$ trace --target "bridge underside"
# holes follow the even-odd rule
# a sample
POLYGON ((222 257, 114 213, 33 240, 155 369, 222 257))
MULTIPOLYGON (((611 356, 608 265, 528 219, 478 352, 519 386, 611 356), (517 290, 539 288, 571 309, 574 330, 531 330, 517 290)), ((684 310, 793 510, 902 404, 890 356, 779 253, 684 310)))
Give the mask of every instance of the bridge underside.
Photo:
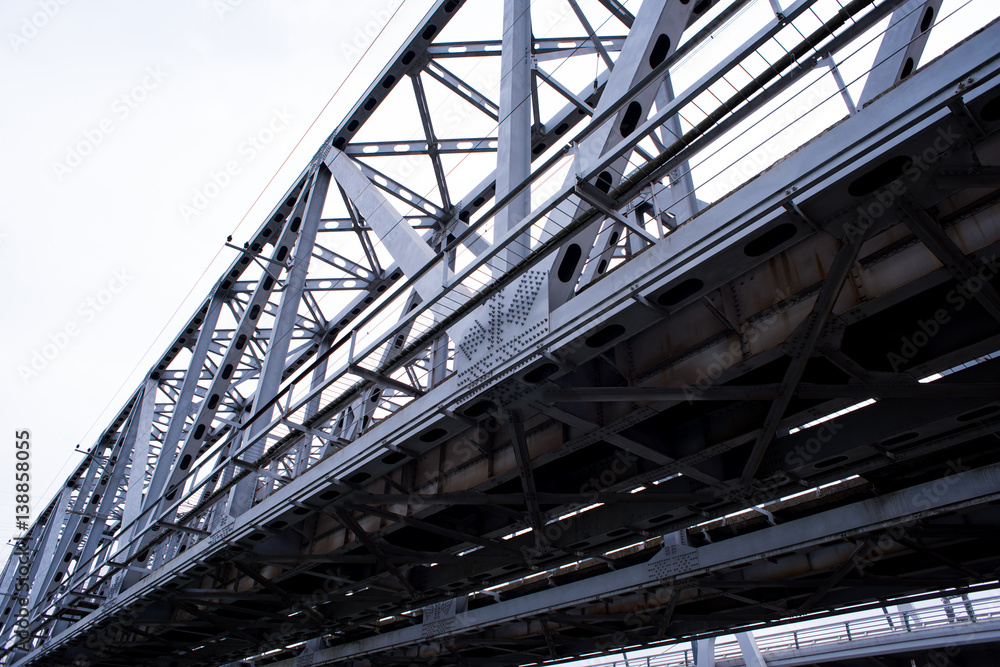
MULTIPOLYGON (((17 665, 215 665, 254 657, 254 664, 295 665, 525 664, 828 615, 852 606, 875 608, 901 597, 953 588, 972 590, 996 585, 1000 565, 995 536, 1000 517, 1000 65, 995 52, 1000 26, 991 25, 655 242, 639 245, 560 305, 547 301, 545 260, 558 262, 578 227, 608 210, 642 215, 641 178, 598 193, 579 185, 553 197, 578 212, 564 230, 538 244, 458 309, 434 316, 424 331, 393 330, 374 365, 344 336, 324 349, 352 348, 340 383, 314 382, 306 399, 278 396, 274 422, 251 433, 263 446, 230 455, 221 486, 184 490, 199 501, 155 523, 142 544, 92 571, 93 588, 62 589, 39 622, 49 633, 17 665), (406 360, 425 348, 429 366, 446 330, 454 358, 441 379, 406 383, 406 360), (359 401, 397 397, 398 410, 347 435, 344 414, 359 401), (247 510, 223 513, 212 503, 227 502, 247 478, 256 484, 247 510), (283 465, 312 442, 294 476, 283 465)), ((313 167, 349 195, 353 175, 336 143, 313 167)), ((672 164, 653 159, 639 173, 649 181, 672 164)), ((317 364, 296 376, 308 389, 317 364)), ((279 380, 292 377, 311 357, 304 357, 279 380)), ((124 414, 140 414, 141 394, 124 414)))

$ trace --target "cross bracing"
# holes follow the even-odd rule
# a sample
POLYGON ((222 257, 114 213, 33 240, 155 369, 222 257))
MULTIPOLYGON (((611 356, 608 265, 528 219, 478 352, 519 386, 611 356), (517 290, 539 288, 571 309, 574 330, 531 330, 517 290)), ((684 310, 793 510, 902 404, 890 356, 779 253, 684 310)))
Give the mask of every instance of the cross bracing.
MULTIPOLYGON (((2 611, 7 664, 285 664, 456 663, 525 664, 808 616, 928 590, 989 585, 1000 563, 986 541, 995 522, 999 297, 997 291, 997 23, 962 37, 937 61, 920 61, 930 31, 965 15, 939 16, 941 1, 801 0, 775 9, 773 2, 649 0, 629 9, 614 0, 565 6, 576 33, 538 36, 539 6, 508 0, 492 37, 463 42, 456 26, 475 17, 477 2, 437 2, 251 237, 230 241, 235 260, 29 531, 30 585, 2 611), (796 143, 767 142, 786 128, 782 105, 808 96, 813 132, 796 143), (879 53, 857 101, 841 82, 859 45, 872 43, 879 53), (789 154, 758 158, 753 178, 738 188, 724 179, 759 146, 777 145, 789 154), (29 640, 17 642, 17 620, 26 616, 29 640)), ((16 557, 2 574, 5 593, 16 590, 16 557)))

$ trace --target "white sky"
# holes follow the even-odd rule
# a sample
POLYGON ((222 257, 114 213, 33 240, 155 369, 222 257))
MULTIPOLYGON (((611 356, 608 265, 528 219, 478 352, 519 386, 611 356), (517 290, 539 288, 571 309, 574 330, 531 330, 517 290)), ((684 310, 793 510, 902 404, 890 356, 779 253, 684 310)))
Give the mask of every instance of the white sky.
MULTIPOLYGON (((313 0, 186 0, 153 4, 109 0, 95 4, 74 0, 4 0, 0 5, 0 148, 0 177, 3 211, 0 217, 0 269, 4 318, 0 343, 0 461, 14 461, 14 431, 32 430, 32 515, 33 519, 82 457, 73 447, 88 448, 234 257, 222 244, 230 233, 240 244, 258 224, 432 3, 428 0, 380 0, 354 3, 313 0), (234 162, 239 172, 216 190, 212 176, 234 162), (358 58, 383 26, 384 32, 359 65, 358 58), (182 205, 204 209, 184 216, 182 205), (330 100, 355 65, 357 70, 330 100), (196 202, 196 191, 210 196, 196 202)), ((0 545, 15 534, 12 471, 0 465, 0 545)), ((983 22, 997 13, 990 0, 976 0, 983 22)), ((0 562, 5 562, 10 549, 1 546, 0 562)), ((963 0, 946 0, 946 6, 959 6, 963 0)))
MULTIPOLYGON (((0 360, 0 460, 13 461, 14 431, 27 427, 32 433, 32 514, 33 518, 81 457, 72 450, 89 446, 216 280, 236 252, 222 247, 227 235, 245 240, 432 3, 428 0, 407 0, 359 66, 358 59, 399 1, 364 2, 192 0, 156 5, 120 1, 95 3, 49 0, 5 0, 0 6, 0 91, 0 135, 3 214, 0 218, 0 270, 4 281, 2 348, 0 360), (217 192, 211 176, 234 161, 240 171, 217 192), (355 64, 358 69, 323 114, 324 107, 355 64), (185 217, 182 204, 204 209, 185 217), (196 189, 210 197, 195 203, 196 189)), ((14 536, 12 474, 0 480, 0 536, 14 536)))

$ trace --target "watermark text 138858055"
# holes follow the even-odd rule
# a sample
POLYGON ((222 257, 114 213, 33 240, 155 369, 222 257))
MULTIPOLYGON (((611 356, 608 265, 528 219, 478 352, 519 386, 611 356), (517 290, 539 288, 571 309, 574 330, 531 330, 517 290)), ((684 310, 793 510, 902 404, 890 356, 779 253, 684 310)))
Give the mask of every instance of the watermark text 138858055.
POLYGON ((30 441, 31 435, 29 430, 22 429, 15 432, 15 460, 14 464, 15 488, 15 518, 17 527, 21 531, 27 530, 30 517, 30 441))
POLYGON ((30 525, 30 460, 31 434, 28 429, 16 429, 15 434, 15 459, 13 468, 15 496, 15 506, 14 519, 19 534, 15 539, 14 555, 19 559, 15 582, 15 597, 19 605, 17 622, 15 632, 23 649, 28 650, 30 636, 27 631, 28 623, 28 587, 31 564, 31 554, 28 548, 28 537, 26 533, 30 525))

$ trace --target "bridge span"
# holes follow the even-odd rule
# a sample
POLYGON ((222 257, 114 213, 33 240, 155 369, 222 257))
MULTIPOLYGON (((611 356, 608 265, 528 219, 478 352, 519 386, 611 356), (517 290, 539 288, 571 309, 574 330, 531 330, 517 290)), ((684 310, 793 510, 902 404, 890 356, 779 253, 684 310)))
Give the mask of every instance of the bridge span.
POLYGON ((975 20, 996 7, 988 0, 667 0, 576 2, 564 6, 575 32, 542 35, 539 2, 504 0, 502 26, 477 21, 477 1, 439 0, 249 238, 230 240, 232 263, 26 533, 0 576, 3 665, 274 665, 528 665, 828 617, 845 608, 872 609, 944 590, 975 591, 998 583, 1000 510, 1000 23, 975 20), (944 52, 923 59, 930 36, 952 35, 944 52))

